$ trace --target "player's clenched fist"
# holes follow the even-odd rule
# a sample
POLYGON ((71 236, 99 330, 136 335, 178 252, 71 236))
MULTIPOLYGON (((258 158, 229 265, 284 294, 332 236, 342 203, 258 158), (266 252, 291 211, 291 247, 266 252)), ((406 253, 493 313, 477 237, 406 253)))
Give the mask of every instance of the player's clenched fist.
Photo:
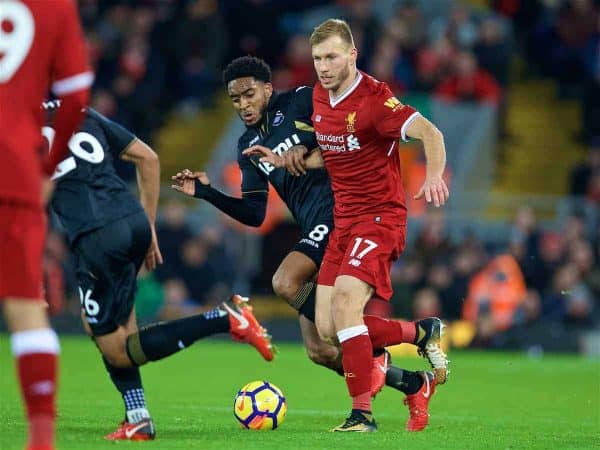
POLYGON ((194 196, 196 193, 196 180, 203 185, 210 185, 210 180, 206 172, 193 172, 189 169, 185 169, 172 176, 173 183, 171 188, 190 196, 194 196))

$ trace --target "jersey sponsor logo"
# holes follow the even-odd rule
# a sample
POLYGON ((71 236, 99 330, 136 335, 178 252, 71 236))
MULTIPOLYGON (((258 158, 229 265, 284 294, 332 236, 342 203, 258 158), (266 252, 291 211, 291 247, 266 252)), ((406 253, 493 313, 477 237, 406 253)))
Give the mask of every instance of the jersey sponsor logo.
MULTIPOLYGON (((291 148, 295 145, 301 144, 301 141, 296 132, 289 137, 285 139, 272 149, 274 153, 280 156, 291 148)), ((266 162, 259 162, 258 167, 266 174, 268 175, 276 168, 270 164, 266 162)))
POLYGON ((384 103, 385 106, 391 109, 393 109, 401 103, 399 101, 395 96, 388 98, 384 103))
POLYGON ((274 118, 272 125, 275 127, 277 127, 281 125, 284 121, 285 118, 282 112, 281 111, 277 111, 274 118))
POLYGON ((385 106, 389 108, 394 112, 404 107, 396 97, 389 97, 384 103, 385 106))
POLYGON ((356 115, 356 111, 349 113, 345 120, 347 124, 347 130, 349 133, 353 133, 356 131, 355 129, 356 115))
POLYGON ((317 132, 315 133, 318 142, 322 150, 327 151, 332 151, 341 153, 344 152, 358 150, 361 148, 358 138, 352 134, 345 137, 342 135, 333 135, 331 134, 327 135, 317 132))
POLYGON ((358 138, 353 135, 349 135, 347 138, 347 143, 348 149, 349 151, 358 150, 361 148, 359 143, 358 138))
POLYGON ((316 248, 319 248, 319 244, 312 240, 310 239, 305 238, 301 239, 299 243, 302 244, 306 244, 316 248))

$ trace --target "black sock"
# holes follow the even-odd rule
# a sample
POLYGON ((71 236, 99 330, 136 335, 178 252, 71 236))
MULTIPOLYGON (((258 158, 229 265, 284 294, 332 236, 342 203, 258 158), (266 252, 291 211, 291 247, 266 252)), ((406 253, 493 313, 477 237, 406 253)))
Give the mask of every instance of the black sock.
POLYGON ((129 356, 133 363, 138 366, 142 365, 149 361, 159 360, 178 352, 204 337, 219 333, 230 331, 230 324, 228 314, 220 308, 216 308, 208 312, 202 314, 167 322, 161 322, 144 327, 134 334, 128 336, 126 348, 129 356))
POLYGON ((125 420, 130 423, 136 423, 146 418, 150 417, 145 400, 144 391, 141 380, 140 372, 138 367, 120 368, 112 366, 103 356, 102 359, 105 366, 114 385, 120 393, 124 402, 125 412, 125 420))
POLYGON ((303 315, 312 322, 315 323, 315 311, 316 303, 315 299, 316 295, 316 284, 313 283, 313 287, 307 297, 303 305, 299 308, 299 313, 303 315))
POLYGON ((395 366, 390 366, 386 375, 386 385, 395 389, 399 390, 408 395, 416 393, 423 385, 424 381, 419 372, 408 371, 395 366))

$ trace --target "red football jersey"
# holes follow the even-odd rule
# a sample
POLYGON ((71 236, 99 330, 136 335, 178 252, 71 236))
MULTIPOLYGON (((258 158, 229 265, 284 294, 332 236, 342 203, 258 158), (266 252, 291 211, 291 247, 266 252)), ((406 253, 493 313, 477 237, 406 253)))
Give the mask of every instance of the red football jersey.
POLYGON ((399 138, 405 139, 406 126, 419 114, 411 106, 401 105, 387 85, 360 71, 350 87, 336 99, 331 98, 329 92, 317 83, 313 92, 313 123, 326 168, 330 176, 335 200, 334 216, 336 220, 355 219, 365 214, 385 214, 395 216, 400 224, 406 223, 406 210, 404 192, 402 184, 398 146, 399 138))
POLYGON ((41 156, 40 152, 42 141, 41 128, 45 122, 41 105, 51 90, 58 96, 68 95, 90 87, 94 77, 88 66, 84 40, 74 0, 11 0, 0 2, 0 198, 35 205, 40 205, 41 156))

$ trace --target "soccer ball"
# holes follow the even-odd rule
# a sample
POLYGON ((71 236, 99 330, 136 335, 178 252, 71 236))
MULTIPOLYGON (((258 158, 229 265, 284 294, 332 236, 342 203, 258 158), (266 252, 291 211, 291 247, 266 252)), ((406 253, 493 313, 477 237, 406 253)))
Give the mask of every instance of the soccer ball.
POLYGON ((273 384, 266 381, 253 381, 241 388, 235 397, 233 408, 235 417, 243 428, 257 430, 269 430, 276 429, 284 420, 287 409, 286 401, 281 390, 273 384))

